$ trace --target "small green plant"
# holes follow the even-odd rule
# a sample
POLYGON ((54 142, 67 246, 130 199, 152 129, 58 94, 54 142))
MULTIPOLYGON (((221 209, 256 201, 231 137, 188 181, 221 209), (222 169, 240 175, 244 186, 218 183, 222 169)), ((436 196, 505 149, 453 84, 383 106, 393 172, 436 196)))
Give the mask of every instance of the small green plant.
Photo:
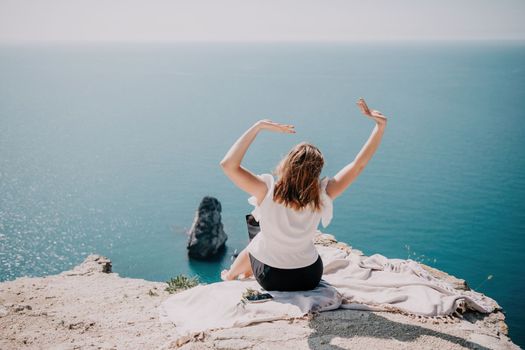
POLYGON ((171 294, 177 292, 177 291, 191 288, 199 284, 199 280, 198 276, 189 277, 183 274, 180 274, 166 282, 169 285, 164 289, 167 291, 171 294))

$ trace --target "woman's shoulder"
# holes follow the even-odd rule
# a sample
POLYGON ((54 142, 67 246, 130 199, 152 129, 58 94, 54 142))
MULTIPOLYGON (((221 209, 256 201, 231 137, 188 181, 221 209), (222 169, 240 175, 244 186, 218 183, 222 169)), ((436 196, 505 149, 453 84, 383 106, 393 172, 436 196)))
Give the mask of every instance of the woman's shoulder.
POLYGON ((275 181, 275 178, 272 173, 260 173, 262 174, 258 174, 257 176, 266 181, 270 181, 269 180, 275 181))
POLYGON ((264 181, 268 189, 267 195, 271 192, 273 192, 273 189, 276 181, 274 177, 271 173, 261 173, 263 174, 258 174, 257 176, 264 181))
MULTIPOLYGON (((248 202, 252 205, 256 207, 256 213, 258 214, 253 216, 259 216, 259 213, 260 207, 265 207, 266 203, 270 202, 273 196, 273 190, 275 182, 275 180, 272 174, 268 173, 261 173, 263 174, 259 174, 256 176, 263 180, 266 184, 268 189, 266 194, 260 204, 258 204, 257 199, 255 196, 250 196, 252 197, 248 198, 248 202)), ((257 221, 259 221, 257 217, 256 217, 257 221)))

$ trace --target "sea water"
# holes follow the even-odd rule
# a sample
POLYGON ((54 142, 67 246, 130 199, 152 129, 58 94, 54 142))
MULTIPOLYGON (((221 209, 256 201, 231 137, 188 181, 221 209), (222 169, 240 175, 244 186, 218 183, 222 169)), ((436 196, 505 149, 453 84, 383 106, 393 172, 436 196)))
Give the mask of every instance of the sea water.
POLYGON ((0 280, 55 274, 80 263, 92 252, 110 257, 115 272, 122 276, 164 281, 179 274, 196 275, 205 283, 220 281, 220 271, 231 266, 231 255, 249 243, 244 216, 254 208, 247 203, 248 194, 235 187, 222 172, 218 163, 236 139, 257 120, 265 118, 296 125, 296 135, 261 132, 245 156, 244 165, 256 174, 270 172, 291 146, 305 140, 320 147, 327 161, 322 176, 333 176, 356 156, 374 128, 373 121, 360 114, 355 102, 360 97, 389 118, 381 145, 357 180, 335 201, 332 225, 322 229, 368 254, 378 253, 392 258, 412 258, 466 280, 471 287, 497 300, 505 310, 512 339, 525 346, 525 276, 521 268, 525 239, 525 44, 518 42, 379 42, 375 43, 303 44, 125 44, 17 45, 0 47, 0 280), (209 194, 222 202, 222 220, 228 237, 226 254, 217 261, 205 262, 187 259, 187 235, 200 199, 209 194))

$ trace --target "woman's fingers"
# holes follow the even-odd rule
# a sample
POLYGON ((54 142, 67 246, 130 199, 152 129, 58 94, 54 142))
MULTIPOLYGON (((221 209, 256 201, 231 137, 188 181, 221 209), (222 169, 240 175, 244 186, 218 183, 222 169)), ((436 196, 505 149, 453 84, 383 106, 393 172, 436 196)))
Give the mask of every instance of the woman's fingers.
POLYGON ((385 123, 387 119, 380 111, 374 110, 369 109, 369 108, 363 98, 359 98, 356 103, 364 115, 374 120, 379 123, 385 123))
POLYGON ((271 130, 276 131, 291 133, 295 133, 295 130, 293 125, 289 124, 283 124, 275 122, 269 120, 265 120, 265 122, 267 129, 271 130))
POLYGON ((360 109, 363 114, 369 116, 370 116, 370 111, 367 106, 366 103, 363 98, 360 98, 356 103, 360 109))
POLYGON ((291 133, 295 133, 295 130, 293 125, 281 125, 281 129, 286 132, 291 133))

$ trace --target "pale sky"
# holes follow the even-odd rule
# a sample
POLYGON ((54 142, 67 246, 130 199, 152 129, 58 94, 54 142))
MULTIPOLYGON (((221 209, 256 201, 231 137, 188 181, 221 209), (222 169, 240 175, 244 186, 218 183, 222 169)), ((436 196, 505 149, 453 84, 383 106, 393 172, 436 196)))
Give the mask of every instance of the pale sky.
POLYGON ((338 41, 383 40, 515 39, 525 40, 525 0, 442 0, 438 1, 420 0, 250 0, 68 0, 0 0, 0 42, 35 41, 39 42, 58 41, 264 41, 338 41))

